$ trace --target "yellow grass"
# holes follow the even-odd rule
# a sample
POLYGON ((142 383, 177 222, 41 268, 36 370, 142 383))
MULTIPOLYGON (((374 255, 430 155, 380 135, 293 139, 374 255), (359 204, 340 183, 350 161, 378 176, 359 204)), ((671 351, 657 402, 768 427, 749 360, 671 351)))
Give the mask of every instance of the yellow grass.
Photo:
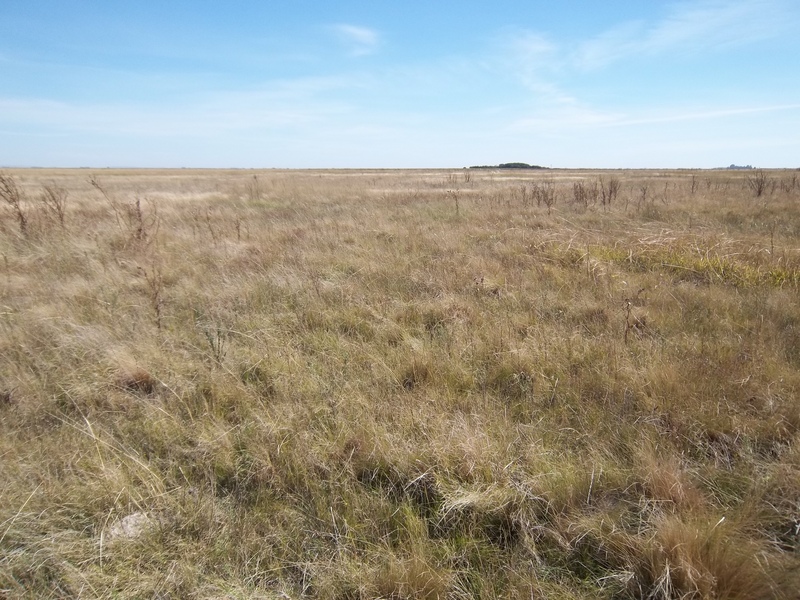
POLYGON ((8 170, 1 175, 16 185, 20 203, 0 199, 0 597, 391 598, 796 598, 800 583, 800 173, 770 171, 765 193, 756 198, 743 171, 238 171, 8 170), (610 205, 590 192, 601 180, 622 186, 610 205))

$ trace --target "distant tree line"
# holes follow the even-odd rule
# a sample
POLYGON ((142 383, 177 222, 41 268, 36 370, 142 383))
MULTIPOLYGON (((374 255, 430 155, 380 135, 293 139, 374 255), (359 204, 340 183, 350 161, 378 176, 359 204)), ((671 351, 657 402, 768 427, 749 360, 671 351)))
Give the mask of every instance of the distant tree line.
POLYGON ((520 162, 512 162, 508 163, 502 163, 498 165, 480 165, 468 167, 471 169, 546 169, 548 168, 536 165, 531 165, 526 163, 520 162))

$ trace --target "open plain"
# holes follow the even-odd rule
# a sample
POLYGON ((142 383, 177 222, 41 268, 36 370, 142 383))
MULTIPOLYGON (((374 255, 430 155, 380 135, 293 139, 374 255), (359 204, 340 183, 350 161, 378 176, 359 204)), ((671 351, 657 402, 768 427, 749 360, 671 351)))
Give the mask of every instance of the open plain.
POLYGON ((410 171, 6 170, 0 182, 0 598, 799 598, 800 574, 800 171, 587 171, 487 169, 410 171))

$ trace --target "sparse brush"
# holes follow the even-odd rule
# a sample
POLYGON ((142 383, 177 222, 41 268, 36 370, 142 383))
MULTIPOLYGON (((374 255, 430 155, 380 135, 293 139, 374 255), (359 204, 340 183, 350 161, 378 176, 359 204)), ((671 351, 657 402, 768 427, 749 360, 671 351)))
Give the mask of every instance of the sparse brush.
POLYGON ((759 198, 769 189, 770 179, 764 170, 759 169, 747 177, 746 181, 749 188, 753 193, 755 197, 759 198))

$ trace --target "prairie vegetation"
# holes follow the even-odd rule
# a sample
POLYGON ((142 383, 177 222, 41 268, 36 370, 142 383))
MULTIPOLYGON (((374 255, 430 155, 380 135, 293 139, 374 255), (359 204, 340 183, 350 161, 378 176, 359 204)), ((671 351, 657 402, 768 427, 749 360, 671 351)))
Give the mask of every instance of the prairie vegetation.
POLYGON ((797 172, 383 171, 8 171, 0 185, 0 597, 52 598, 797 598, 800 582, 800 190, 797 172))

